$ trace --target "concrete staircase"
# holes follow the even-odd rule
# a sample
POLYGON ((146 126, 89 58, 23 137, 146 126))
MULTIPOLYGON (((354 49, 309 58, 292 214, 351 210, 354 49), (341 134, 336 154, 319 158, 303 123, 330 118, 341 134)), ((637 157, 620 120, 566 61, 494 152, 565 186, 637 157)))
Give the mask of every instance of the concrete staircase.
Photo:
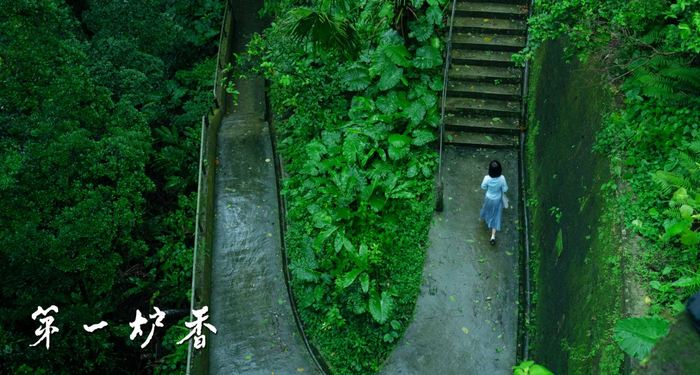
POLYGON ((527 2, 518 0, 466 1, 462 0, 457 2, 453 24, 451 65, 448 74, 445 126, 445 143, 469 145, 484 147, 517 147, 520 120, 522 68, 516 66, 511 60, 511 55, 524 47, 526 42, 526 32, 527 2))

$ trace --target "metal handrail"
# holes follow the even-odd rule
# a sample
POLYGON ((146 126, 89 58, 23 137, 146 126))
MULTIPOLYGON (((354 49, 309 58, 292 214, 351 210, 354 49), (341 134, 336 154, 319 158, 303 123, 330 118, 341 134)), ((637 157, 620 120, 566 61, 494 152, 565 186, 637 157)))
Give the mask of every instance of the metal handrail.
POLYGON ((438 200, 437 211, 442 211, 443 193, 442 166, 443 155, 444 133, 445 126, 444 122, 445 114, 445 107, 447 91, 448 74, 451 61, 451 52, 452 40, 453 24, 456 5, 456 0, 453 0, 452 5, 449 30, 448 35, 447 46, 443 76, 443 84, 441 102, 441 113, 439 137, 439 155, 438 178, 438 200))
MULTIPOLYGON (((203 297, 197 288, 197 280, 201 271, 197 265, 206 267, 207 248, 211 245, 207 239, 207 217, 211 209, 208 205, 206 195, 211 193, 206 187, 209 174, 214 172, 208 169, 212 166, 207 163, 208 159, 208 152, 209 134, 213 125, 218 130, 218 126, 211 124, 209 116, 213 116, 215 123, 221 116, 217 112, 226 111, 225 91, 221 87, 220 82, 223 68, 228 64, 229 55, 227 46, 228 34, 233 28, 233 19, 230 10, 232 4, 228 0, 225 5, 219 40, 212 92, 213 100, 208 112, 202 118, 202 124, 200 142, 200 154, 198 170, 198 190, 196 211, 192 274, 190 309, 190 321, 193 317, 192 312, 196 306, 199 298, 207 298, 205 292, 203 297), (228 32, 226 26, 230 26, 228 32)), ((192 372, 194 351, 191 339, 188 345, 188 350, 186 366, 186 374, 190 375, 192 372)), ((208 371, 200 369, 200 373, 208 371)))

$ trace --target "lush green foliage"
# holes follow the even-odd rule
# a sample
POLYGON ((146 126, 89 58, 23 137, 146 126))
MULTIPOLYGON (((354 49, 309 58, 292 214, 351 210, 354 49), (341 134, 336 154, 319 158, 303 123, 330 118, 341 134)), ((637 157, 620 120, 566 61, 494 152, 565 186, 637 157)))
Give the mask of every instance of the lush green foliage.
POLYGON ((283 1, 278 9, 272 8, 267 11, 288 14, 249 45, 249 54, 241 58, 240 67, 260 71, 271 81, 270 95, 279 135, 279 147, 287 175, 284 184, 288 224, 287 243, 294 293, 307 333, 322 351, 324 357, 338 374, 366 374, 377 370, 410 319, 420 283, 424 251, 433 204, 433 184, 436 156, 430 145, 435 139, 439 122, 438 93, 442 88, 441 65, 441 42, 437 33, 441 26, 444 1, 391 2, 369 0, 354 2, 311 2, 307 7, 290 9, 283 1), (353 37, 353 41, 335 42, 347 36, 353 37), (325 21, 315 23, 307 22, 311 18, 325 21))
POLYGON ((513 367, 513 375, 553 375, 553 373, 543 366, 535 363, 535 361, 523 361, 518 365, 513 367))
POLYGON ((624 1, 620 0, 604 0, 588 1, 572 0, 556 1, 540 1, 530 24, 531 46, 519 56, 526 59, 544 41, 564 36, 569 42, 568 56, 576 55, 582 60, 593 58, 607 65, 612 89, 619 94, 622 106, 610 115, 598 140, 597 151, 610 155, 611 167, 615 180, 605 184, 604 188, 616 194, 627 227, 642 236, 640 255, 628 263, 647 287, 652 300, 650 314, 656 314, 682 310, 684 300, 700 287, 700 213, 698 203, 700 196, 700 178, 697 161, 700 149, 700 36, 700 0, 663 1, 649 0, 624 1))
POLYGON ((658 318, 627 318, 618 321, 615 328, 615 338, 623 350, 631 356, 638 359, 642 359, 650 353, 655 343, 668 334, 670 325, 668 321, 658 318))
POLYGON ((76 373, 152 371, 162 356, 174 353, 173 345, 159 342, 166 329, 157 330, 150 349, 139 349, 140 342, 127 340, 136 309, 151 313, 151 306, 187 312, 193 238, 200 117, 209 105, 213 62, 200 56, 213 56, 223 7, 218 1, 150 1, 146 2, 96 1, 14 0, 0 6, 0 28, 3 47, 0 52, 0 176, 0 263, 2 297, 0 339, 3 344, 0 373, 76 373), (54 305, 60 308, 55 324, 61 330, 52 337, 50 352, 40 347, 31 348, 38 323, 30 319, 37 306, 54 305), (107 320, 110 328, 87 334, 81 326, 107 320))

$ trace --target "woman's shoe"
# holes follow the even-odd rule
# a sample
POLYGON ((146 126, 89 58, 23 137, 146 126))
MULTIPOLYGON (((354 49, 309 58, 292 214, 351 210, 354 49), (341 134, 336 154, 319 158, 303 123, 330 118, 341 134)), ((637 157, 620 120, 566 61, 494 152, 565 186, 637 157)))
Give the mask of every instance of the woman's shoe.
POLYGON ((496 243, 496 242, 495 238, 491 238, 490 240, 490 244, 493 245, 497 244, 496 243))

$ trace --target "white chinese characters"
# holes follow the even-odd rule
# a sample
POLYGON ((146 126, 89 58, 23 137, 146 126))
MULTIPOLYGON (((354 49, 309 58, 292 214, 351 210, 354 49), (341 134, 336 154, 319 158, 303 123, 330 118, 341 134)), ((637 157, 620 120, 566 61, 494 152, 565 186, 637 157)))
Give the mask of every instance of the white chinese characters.
MULTIPOLYGON (((152 319, 155 318, 155 321, 152 325, 149 334, 144 342, 142 343, 141 348, 145 348, 148 344, 152 338, 156 327, 164 327, 162 322, 166 315, 166 314, 157 307, 154 307, 155 313, 148 316, 152 319)), ((140 327, 148 322, 141 314, 141 313, 137 308, 135 320, 128 325, 133 328, 130 338, 133 341, 136 336, 141 336, 143 333, 140 327)))
POLYGON ((194 349, 200 349, 206 347, 206 337, 202 333, 202 326, 204 326, 216 335, 217 329, 212 325, 207 323, 203 323, 210 317, 208 315, 204 315, 208 312, 208 306, 205 306, 198 310, 193 310, 192 313, 196 318, 196 320, 192 322, 185 322, 186 327, 191 329, 190 333, 185 337, 177 343, 179 345, 191 338, 194 334, 194 349))
MULTIPOLYGON (((206 337, 203 335, 202 328, 205 327, 215 334, 217 333, 216 327, 206 322, 209 317, 207 314, 209 307, 205 306, 200 309, 191 311, 193 315, 196 319, 191 322, 185 322, 186 327, 191 330, 189 334, 176 344, 180 345, 194 336, 194 345, 195 349, 200 349, 206 347, 206 337)), ((35 330, 35 335, 40 338, 30 346, 34 347, 44 341, 47 351, 50 347, 50 336, 54 333, 59 332, 59 328, 54 326, 54 318, 51 313, 57 314, 59 311, 58 306, 52 305, 46 309, 38 306, 36 311, 31 316, 34 321, 41 316, 39 320, 41 326, 35 330)), ((144 341, 141 345, 141 348, 145 348, 153 338, 156 327, 162 328, 166 313, 159 308, 154 306, 154 313, 147 316, 152 320, 150 330, 144 341)), ((136 337, 143 336, 144 333, 141 327, 149 322, 137 308, 134 320, 128 324, 132 329, 129 339, 133 341, 136 337)), ((98 323, 90 325, 83 324, 83 329, 89 333, 102 329, 109 325, 105 320, 98 323)))
POLYGON ((50 346, 50 335, 59 331, 59 328, 52 326, 54 320, 53 316, 47 315, 51 312, 58 313, 58 306, 52 305, 45 310, 39 305, 37 309, 31 316, 33 320, 36 320, 38 316, 45 316, 39 320, 43 326, 39 327, 35 332, 35 335, 41 337, 34 343, 29 346, 35 346, 39 344, 42 340, 45 340, 46 349, 48 350, 50 346))

